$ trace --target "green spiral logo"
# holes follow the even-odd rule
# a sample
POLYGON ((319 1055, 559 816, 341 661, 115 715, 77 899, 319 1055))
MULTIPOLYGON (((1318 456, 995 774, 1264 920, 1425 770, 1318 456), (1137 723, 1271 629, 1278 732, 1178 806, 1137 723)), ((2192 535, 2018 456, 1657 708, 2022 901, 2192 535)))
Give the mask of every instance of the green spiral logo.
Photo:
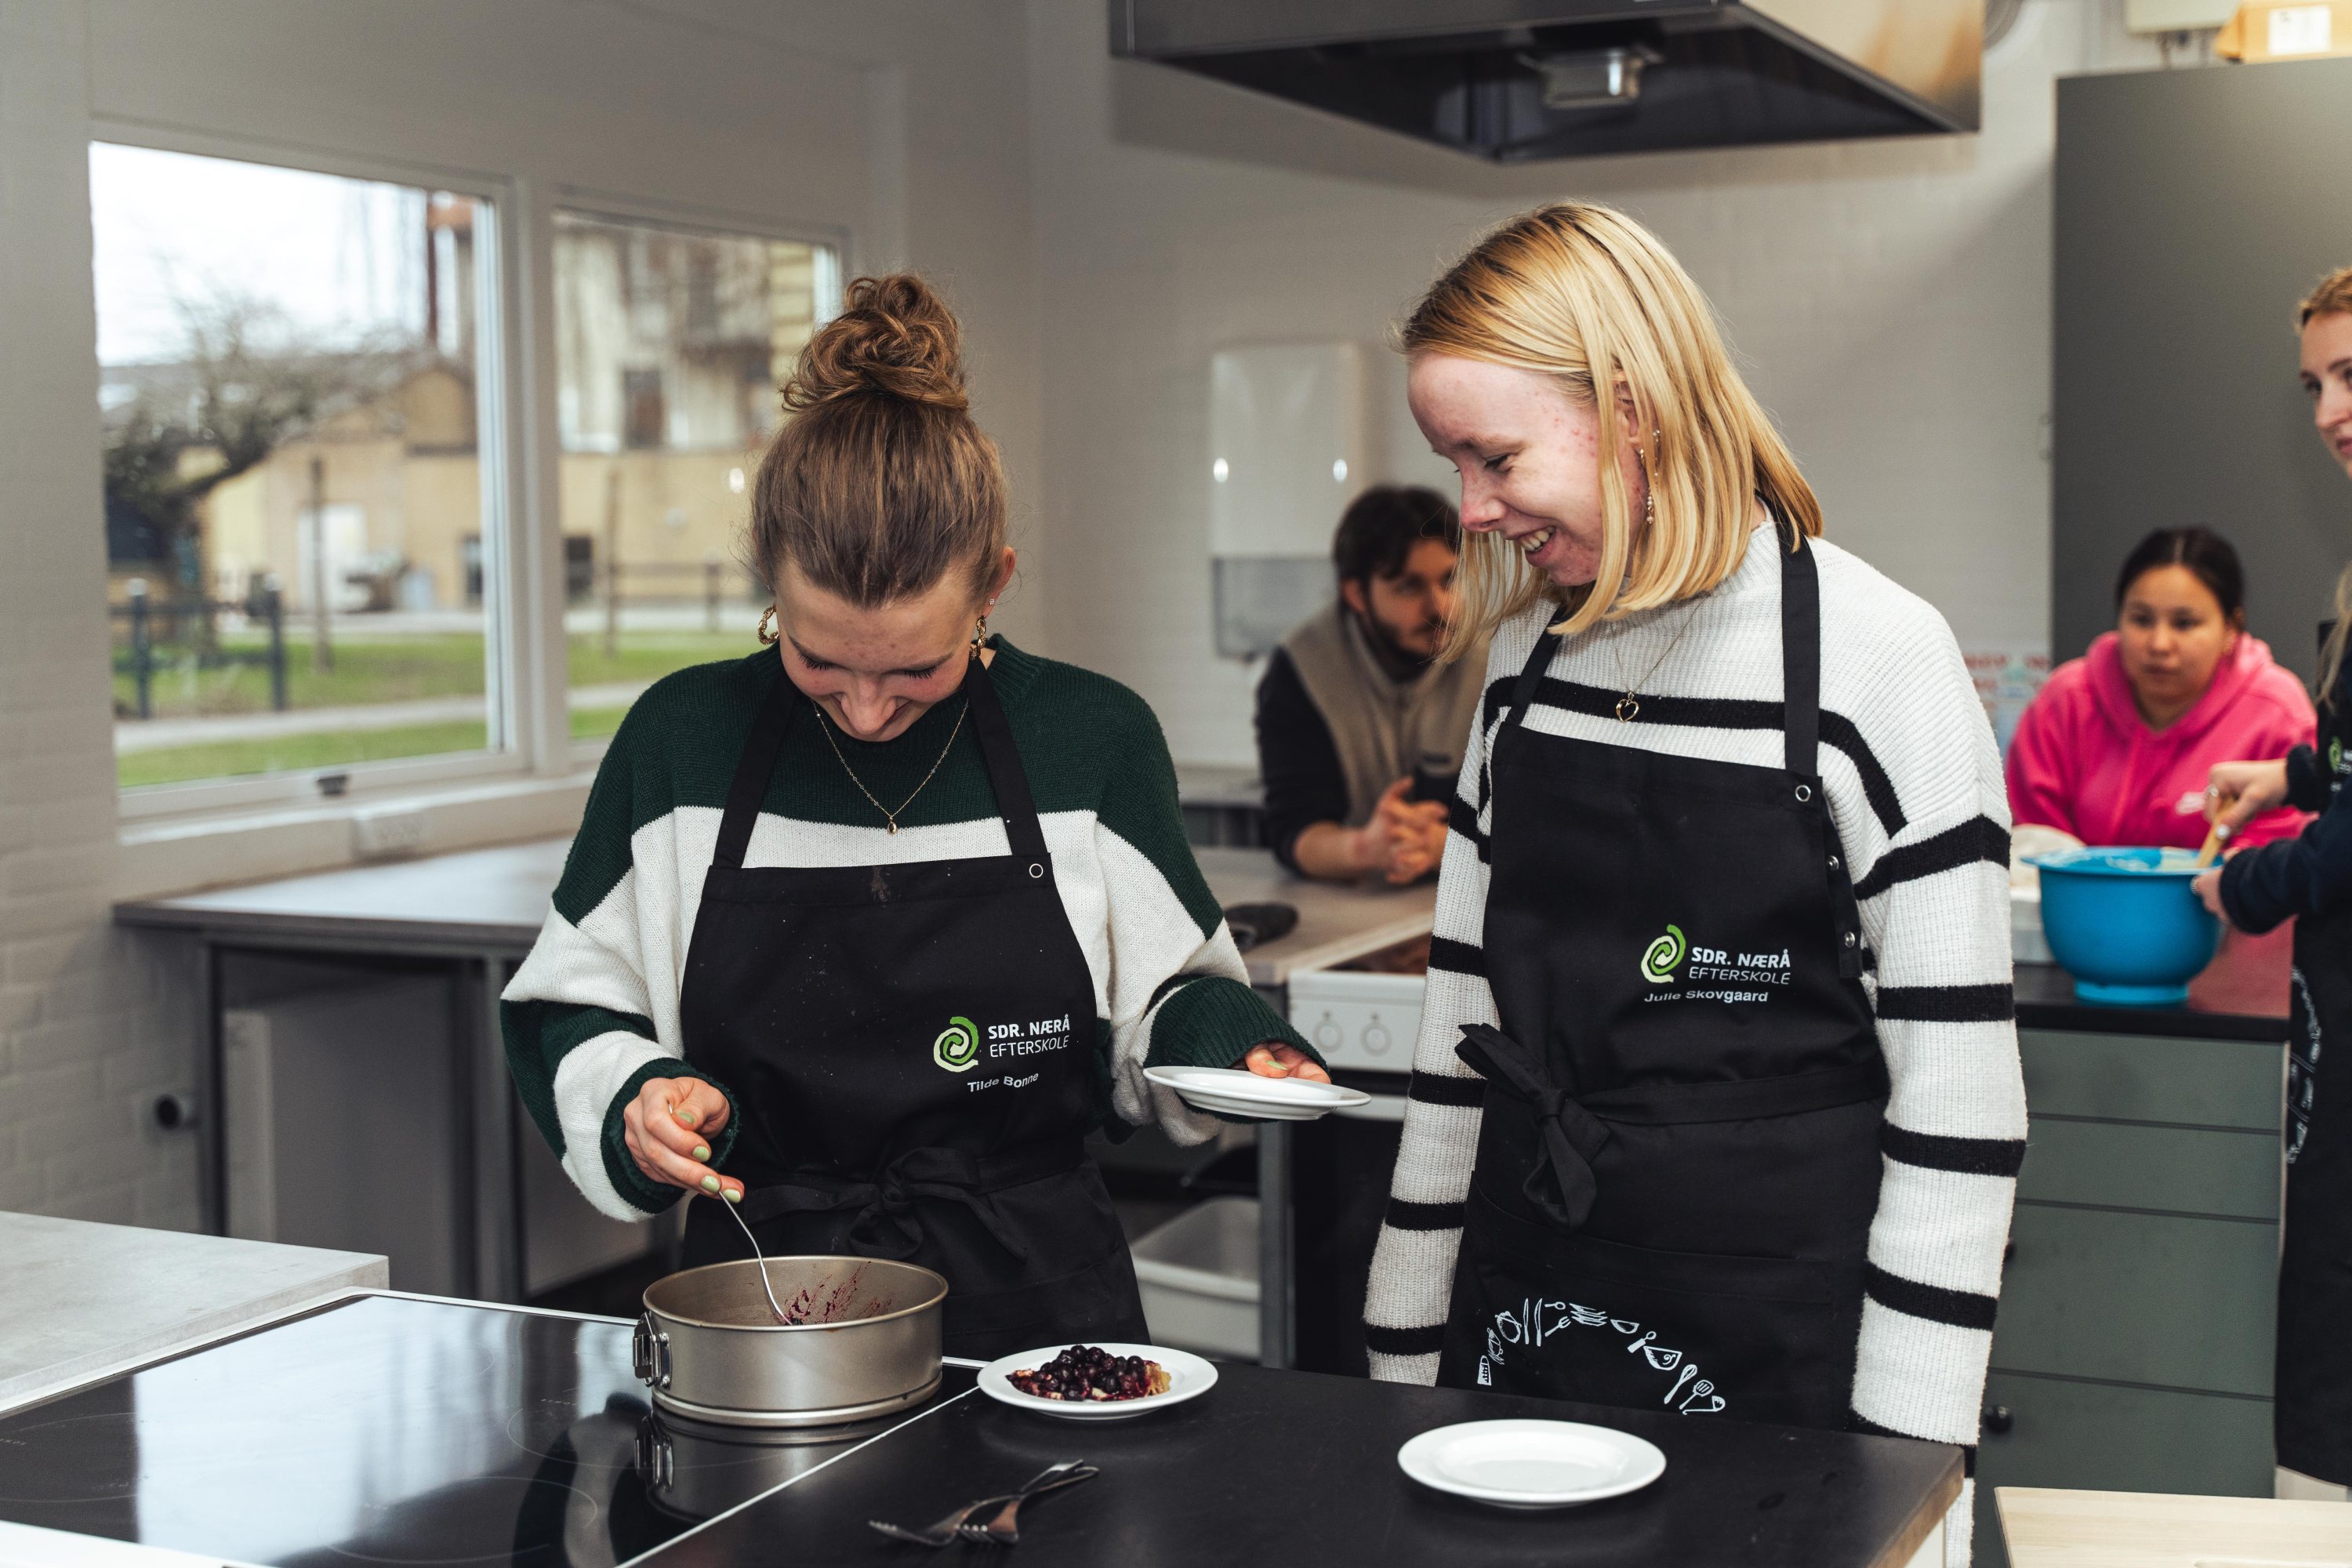
POLYGON ((950 1071, 961 1072, 970 1069, 978 1059, 979 1038, 976 1027, 969 1019, 959 1016, 951 1018, 950 1026, 936 1037, 933 1049, 934 1061, 940 1067, 950 1071))
POLYGON ((1665 927, 1665 933, 1650 943, 1641 958, 1641 971, 1644 979, 1653 985, 1670 984, 1675 979, 1675 971, 1687 952, 1684 934, 1677 926, 1670 923, 1665 927))
POLYGON ((2328 752, 2328 760, 2331 772, 2343 773, 2344 750, 2342 738, 2331 738, 2328 752))

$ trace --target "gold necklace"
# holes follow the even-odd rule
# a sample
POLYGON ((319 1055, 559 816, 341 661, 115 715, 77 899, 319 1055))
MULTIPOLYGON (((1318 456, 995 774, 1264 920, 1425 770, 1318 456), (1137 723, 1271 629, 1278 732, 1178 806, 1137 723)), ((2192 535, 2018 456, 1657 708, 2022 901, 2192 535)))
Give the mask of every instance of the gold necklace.
MULTIPOLYGON (((1674 650, 1696 617, 1696 607, 1695 603, 1692 609, 1662 652, 1640 679, 1640 683, 1645 683, 1653 678, 1664 660, 1674 650)), ((1629 681, 1613 709, 1615 718, 1622 722, 1629 722, 1637 717, 1641 710, 1641 703, 1635 690, 1636 683, 1629 681)), ((1622 674, 1624 666, 1622 655, 1617 661, 1619 671, 1622 674)))
POLYGON ((857 776, 833 735, 833 724, 820 705, 816 707, 821 729, 853 784, 885 817, 888 834, 895 837, 899 831, 897 817, 908 808, 936 774, 952 748, 970 704, 968 698, 958 716, 946 745, 925 776, 895 811, 884 806, 857 776))

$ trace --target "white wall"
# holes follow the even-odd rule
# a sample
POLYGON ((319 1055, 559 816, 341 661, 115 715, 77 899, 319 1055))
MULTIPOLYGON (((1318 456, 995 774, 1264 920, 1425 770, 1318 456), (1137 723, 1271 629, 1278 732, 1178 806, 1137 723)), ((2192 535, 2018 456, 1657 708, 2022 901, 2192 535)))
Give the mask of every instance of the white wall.
MULTIPOLYGON (((2048 485, 2042 432, 2049 389, 2050 174, 2054 75, 2093 65, 2152 63, 2153 49, 2122 38, 2113 0, 2030 0, 2024 22, 1988 61, 1982 135, 1631 157, 1504 169, 1160 68, 1107 59, 1099 0, 1030 0, 1048 538, 1057 583, 1050 623, 1057 656, 1102 668, 1139 689, 1159 710, 1181 760, 1250 763, 1249 700, 1255 670, 1213 656, 1209 623, 1207 365, 1214 348, 1248 340, 1333 338, 1376 343, 1431 278, 1485 226, 1538 202, 1571 196, 1623 205, 1659 232, 1717 303, 1742 364, 1822 496, 1832 536, 1938 605, 1967 646, 2038 645, 2047 638, 2048 485)), ((1403 410, 1396 366, 1387 355, 1388 468, 1398 478, 1435 474, 1403 410)))
MULTIPOLYGON (((940 274, 970 316, 976 410, 1000 440, 1024 500, 1035 491, 1037 420, 1023 14, 1011 1, 812 0, 786 8, 742 0, 515 0, 422 6, 406 0, 0 0, 0 533, 9 549, 0 584, 0 1207, 178 1227, 196 1222, 194 1139, 150 1132, 132 1113, 157 1091, 195 1083, 195 977, 184 946, 114 931, 108 903, 122 882, 110 739, 87 165, 93 133, 215 152, 253 151, 329 168, 352 158, 425 178, 442 170, 511 183, 521 208, 621 203, 691 218, 817 226, 850 235, 854 266, 914 263, 940 274)), ((191 882, 252 875, 257 864, 183 837, 168 859, 191 882)), ((1004 621, 1033 639, 1045 604, 1044 574, 1034 563, 1004 621)), ((305 855, 339 836, 311 824, 305 855)), ((552 540, 552 506, 541 507, 534 526, 552 540)))

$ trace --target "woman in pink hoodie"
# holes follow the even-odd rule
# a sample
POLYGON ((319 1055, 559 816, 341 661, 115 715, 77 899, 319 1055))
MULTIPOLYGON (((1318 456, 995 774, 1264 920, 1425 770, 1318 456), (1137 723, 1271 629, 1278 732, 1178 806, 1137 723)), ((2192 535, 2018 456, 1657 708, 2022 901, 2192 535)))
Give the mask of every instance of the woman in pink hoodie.
MULTIPOLYGON (((2056 827, 2090 845, 2197 847, 2206 837, 2205 788, 2214 763, 2281 757, 2314 738, 2316 715, 2299 679, 2275 664, 2266 645, 2244 631, 2242 572, 2233 547, 2208 529, 2157 530, 2130 553, 2117 579, 2117 630, 2100 635, 2083 658, 2060 667, 2021 718, 2005 763, 2014 823, 2056 827)), ((2232 839, 2242 847, 2295 834, 2307 817, 2289 808, 2257 816, 2232 839)))

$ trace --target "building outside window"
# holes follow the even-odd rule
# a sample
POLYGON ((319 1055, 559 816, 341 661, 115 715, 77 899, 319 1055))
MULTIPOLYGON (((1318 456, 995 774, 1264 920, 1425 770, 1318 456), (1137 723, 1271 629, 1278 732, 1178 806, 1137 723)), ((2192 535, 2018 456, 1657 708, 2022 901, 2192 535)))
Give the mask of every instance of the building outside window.
POLYGON ((611 734, 631 700, 655 679, 680 667, 748 653, 766 591, 743 569, 750 480, 780 416, 775 389, 838 293, 836 252, 820 245, 559 211, 554 221, 555 324, 562 445, 561 502, 568 575, 576 588, 583 569, 590 592, 567 595, 572 733, 583 740, 611 734))
POLYGON ((494 689, 480 540, 506 527, 487 504, 481 443, 488 389, 481 371, 490 205, 472 195, 100 142, 89 156, 119 782, 131 789, 496 749, 486 692, 494 689))

